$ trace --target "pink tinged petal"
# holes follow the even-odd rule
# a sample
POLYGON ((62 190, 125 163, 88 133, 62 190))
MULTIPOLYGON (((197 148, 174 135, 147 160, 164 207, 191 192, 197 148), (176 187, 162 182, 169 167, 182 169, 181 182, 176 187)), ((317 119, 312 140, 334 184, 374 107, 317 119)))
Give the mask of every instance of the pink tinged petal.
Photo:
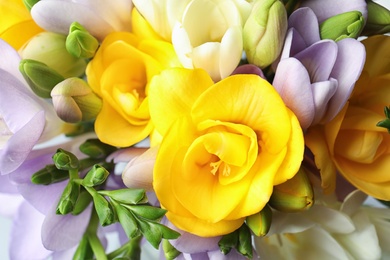
POLYGON ((333 41, 327 40, 323 40, 312 45, 307 48, 293 57, 297 59, 304 65, 308 72, 312 83, 317 82, 324 81, 328 80, 336 61, 337 56, 338 52, 337 44, 333 41))
POLYGON ((10 253, 11 259, 32 259, 32 255, 34 259, 45 259, 52 253, 43 247, 42 243, 41 238, 41 226, 43 222, 45 216, 40 213, 33 208, 29 203, 25 202, 20 206, 18 213, 14 219, 14 221, 11 232, 10 253))
POLYGON ((266 79, 264 75, 264 74, 260 68, 252 64, 245 64, 240 66, 239 66, 233 71, 231 75, 242 74, 252 74, 257 75, 264 79, 266 79))
POLYGON ((303 38, 307 46, 309 46, 316 42, 320 41, 319 24, 317 18, 315 14, 311 9, 307 8, 299 8, 291 14, 288 20, 288 28, 294 28, 303 38))
POLYGON ((272 85, 273 85, 282 98, 287 107, 289 107, 297 117, 303 129, 309 128, 314 118, 315 108, 312 90, 311 89, 310 78, 304 66, 295 58, 289 58, 281 61, 278 66, 276 71, 274 80, 272 85))
POLYGON ((333 119, 343 107, 350 96, 356 82, 360 76, 363 69, 366 57, 366 53, 364 45, 360 42, 354 39, 347 38, 337 42, 338 49, 338 53, 336 61, 333 69, 330 76, 338 81, 338 88, 335 94, 329 103, 329 107, 324 121, 327 122, 333 119))
POLYGON ((337 80, 331 78, 329 81, 325 81, 313 83, 312 86, 312 90, 314 99, 315 109, 315 116, 313 122, 313 124, 319 123, 325 114, 327 110, 329 101, 333 96, 337 89, 338 85, 338 84, 337 80))
POLYGON ((319 22, 320 23, 329 18, 338 14, 355 10, 361 12, 365 20, 367 19, 367 5, 365 0, 351 0, 347 1, 333 0, 304 0, 300 5, 303 7, 308 7, 313 10, 317 17, 319 22))
POLYGON ((42 242, 45 247, 50 250, 57 251, 66 250, 71 248, 79 243, 89 223, 92 207, 90 206, 80 214, 75 216, 70 214, 66 215, 57 215, 55 208, 53 206, 43 222, 42 227, 42 242))
POLYGON ((46 30, 62 34, 68 34, 70 24, 76 21, 85 27, 89 32, 100 40, 103 40, 106 35, 115 30, 112 26, 99 15, 89 8, 69 1, 40 1, 35 4, 31 10, 31 14, 34 20, 38 25, 46 30))

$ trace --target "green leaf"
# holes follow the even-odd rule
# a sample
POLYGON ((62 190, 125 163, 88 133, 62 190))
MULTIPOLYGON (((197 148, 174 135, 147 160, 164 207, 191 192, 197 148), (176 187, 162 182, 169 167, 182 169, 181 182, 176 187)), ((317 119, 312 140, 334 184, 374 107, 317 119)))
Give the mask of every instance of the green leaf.
POLYGON ((100 195, 101 194, 107 196, 116 201, 125 204, 143 204, 148 202, 146 195, 145 190, 141 189, 132 189, 126 188, 128 189, 122 189, 106 191, 106 190, 102 191, 98 191, 100 195))
POLYGON ((111 224, 115 222, 116 219, 115 216, 113 209, 111 208, 111 204, 102 196, 97 193, 96 193, 92 195, 96 211, 99 218, 99 220, 102 226, 106 226, 111 224))
POLYGON ((182 253, 176 249, 176 248, 172 246, 168 240, 164 239, 163 242, 162 246, 164 253, 165 258, 168 260, 172 260, 179 256, 182 253))
POLYGON ((160 223, 156 223, 157 226, 160 230, 164 239, 177 239, 181 234, 179 232, 175 231, 160 223))
POLYGON ((118 203, 114 201, 112 201, 112 203, 116 212, 118 219, 122 226, 126 234, 129 238, 133 238, 137 236, 139 234, 139 230, 135 219, 131 212, 126 208, 122 206, 118 203))
POLYGON ((137 215, 147 219, 149 220, 153 220, 158 221, 165 215, 166 211, 165 209, 160 208, 147 205, 128 205, 124 206, 126 207, 131 210, 131 211, 137 215))
POLYGON ((163 235, 160 228, 159 228, 157 223, 153 223, 141 220, 138 221, 139 227, 141 232, 147 240, 154 248, 158 249, 163 236, 163 235))

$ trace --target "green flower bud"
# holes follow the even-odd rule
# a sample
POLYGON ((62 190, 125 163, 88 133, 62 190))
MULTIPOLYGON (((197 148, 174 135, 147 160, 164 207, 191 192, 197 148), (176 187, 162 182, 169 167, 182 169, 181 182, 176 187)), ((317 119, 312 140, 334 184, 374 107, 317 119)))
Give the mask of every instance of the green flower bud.
POLYGON ((253 255, 252 238, 250 231, 250 230, 246 224, 244 224, 239 228, 238 233, 238 240, 237 251, 244 256, 250 259, 252 259, 253 255))
POLYGON ((115 213, 112 208, 111 204, 102 196, 97 193, 93 193, 95 194, 92 194, 94 205, 101 225, 103 226, 107 226, 112 224, 116 221, 116 217, 115 213))
POLYGON ((80 193, 80 185, 75 182, 70 181, 65 188, 62 194, 59 202, 57 206, 56 213, 64 215, 69 213, 73 211, 75 205, 80 193))
POLYGON ((143 204, 148 202, 147 196, 146 195, 145 190, 141 189, 135 189, 125 188, 127 189, 109 190, 98 191, 98 193, 109 197, 114 200, 123 204, 129 204, 127 205, 136 204, 143 204))
POLYGON ((28 84, 34 93, 38 96, 44 98, 51 98, 50 94, 53 88, 59 83, 64 80, 64 77, 60 75, 60 74, 43 63, 38 61, 27 59, 23 59, 19 65, 19 69, 28 84))
POLYGON ((366 24, 363 30, 362 35, 370 36, 372 35, 389 33, 390 31, 390 10, 389 10, 383 6, 370 0, 367 0, 367 7, 368 15, 366 24))
POLYGON ((81 24, 75 22, 70 25, 69 33, 66 39, 66 48, 68 52, 77 58, 92 58, 94 55, 99 45, 98 40, 89 33, 81 24))
POLYGON ((256 236, 265 236, 268 232, 270 228, 272 219, 272 211, 271 209, 267 204, 259 213, 249 216, 246 218, 246 222, 248 226, 256 236))
POLYGON ((274 208, 280 211, 289 212, 296 212, 308 209, 313 205, 314 201, 314 194, 312 186, 309 179, 306 174, 305 170, 301 167, 297 174, 291 179, 279 185, 275 186, 273 192, 269 201, 269 205, 274 208))
POLYGON ((32 8, 32 7, 41 0, 23 0, 23 2, 26 7, 30 12, 32 8))
POLYGON ((77 58, 70 54, 66 49, 66 37, 67 36, 50 32, 42 32, 33 37, 21 50, 21 57, 24 59, 30 59, 39 61, 45 64, 49 67, 53 69, 66 78, 71 77, 78 77, 84 75, 87 64, 87 61, 82 58, 77 58))
POLYGON ((364 26, 364 19, 361 12, 357 11, 351 11, 349 12, 342 13, 329 18, 320 24, 320 31, 321 39, 330 39, 336 41, 341 40, 345 38, 358 38, 364 26))
POLYGON ((100 185, 105 182, 105 181, 110 173, 103 167, 101 165, 95 164, 89 171, 85 177, 82 182, 82 185, 87 187, 91 187, 95 186, 100 185))
POLYGON ((73 154, 60 148, 59 148, 55 154, 53 156, 53 160, 55 165, 58 169, 65 170, 71 170, 78 169, 80 164, 78 158, 73 154))
POLYGON ((223 236, 222 237, 218 243, 220 250, 224 255, 228 254, 231 250, 232 248, 236 248, 238 244, 238 240, 239 238, 238 234, 239 234, 238 230, 234 230, 236 231, 230 233, 223 236))
POLYGON ((60 182, 69 178, 69 174, 68 171, 58 169, 55 165, 51 164, 52 165, 47 165, 42 169, 38 171, 31 176, 31 180, 33 184, 47 185, 58 182, 60 182))
POLYGON ((92 197, 91 196, 86 190, 82 190, 80 193, 75 205, 72 211, 72 215, 77 215, 83 212, 92 201, 92 197))
POLYGON ((168 260, 172 260, 179 256, 182 253, 179 251, 174 247, 173 247, 169 241, 169 240, 164 239, 162 242, 163 242, 162 246, 164 253, 165 258, 168 260))
POLYGON ((59 117, 66 122, 72 123, 76 123, 82 121, 87 121, 95 119, 97 115, 100 111, 102 106, 102 102, 100 98, 96 95, 85 81, 79 78, 68 78, 56 85, 51 92, 51 96, 52 98, 54 107, 59 117))
POLYGON ((88 139, 82 144, 81 144, 79 148, 81 152, 87 155, 92 158, 103 158, 107 156, 113 152, 117 150, 117 148, 107 144, 103 143, 98 139, 88 139))
POLYGON ((261 68, 264 68, 271 64, 279 55, 282 49, 287 30, 287 14, 283 3, 278 0, 257 0, 254 4, 251 12, 244 26, 243 33, 243 45, 249 63, 253 64, 261 68))

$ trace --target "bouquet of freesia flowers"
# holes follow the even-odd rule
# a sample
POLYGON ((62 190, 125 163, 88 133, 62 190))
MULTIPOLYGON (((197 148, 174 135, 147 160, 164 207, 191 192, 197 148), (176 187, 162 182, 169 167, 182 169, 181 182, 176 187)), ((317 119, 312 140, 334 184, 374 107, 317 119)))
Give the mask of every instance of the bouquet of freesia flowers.
POLYGON ((114 0, 2 0, 0 4, 0 183, 1 213, 13 218, 9 254, 11 259, 153 259, 355 259, 384 259, 390 256, 390 121, 390 38, 390 10, 375 0, 114 0), (367 196, 378 204, 366 204, 367 196))

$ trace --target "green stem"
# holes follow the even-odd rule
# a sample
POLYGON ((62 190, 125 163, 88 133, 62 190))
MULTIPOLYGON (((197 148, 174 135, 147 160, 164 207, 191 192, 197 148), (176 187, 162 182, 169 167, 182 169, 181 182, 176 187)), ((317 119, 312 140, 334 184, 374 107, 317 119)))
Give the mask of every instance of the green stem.
POLYGON ((97 235, 97 230, 99 226, 99 219, 95 210, 93 210, 91 216, 90 222, 86 231, 87 236, 92 249, 95 255, 97 260, 106 260, 108 259, 103 246, 100 240, 97 235))
POLYGON ((123 254, 123 253, 128 251, 130 246, 130 244, 132 240, 129 240, 129 241, 117 249, 113 251, 107 255, 108 259, 113 259, 123 254))

